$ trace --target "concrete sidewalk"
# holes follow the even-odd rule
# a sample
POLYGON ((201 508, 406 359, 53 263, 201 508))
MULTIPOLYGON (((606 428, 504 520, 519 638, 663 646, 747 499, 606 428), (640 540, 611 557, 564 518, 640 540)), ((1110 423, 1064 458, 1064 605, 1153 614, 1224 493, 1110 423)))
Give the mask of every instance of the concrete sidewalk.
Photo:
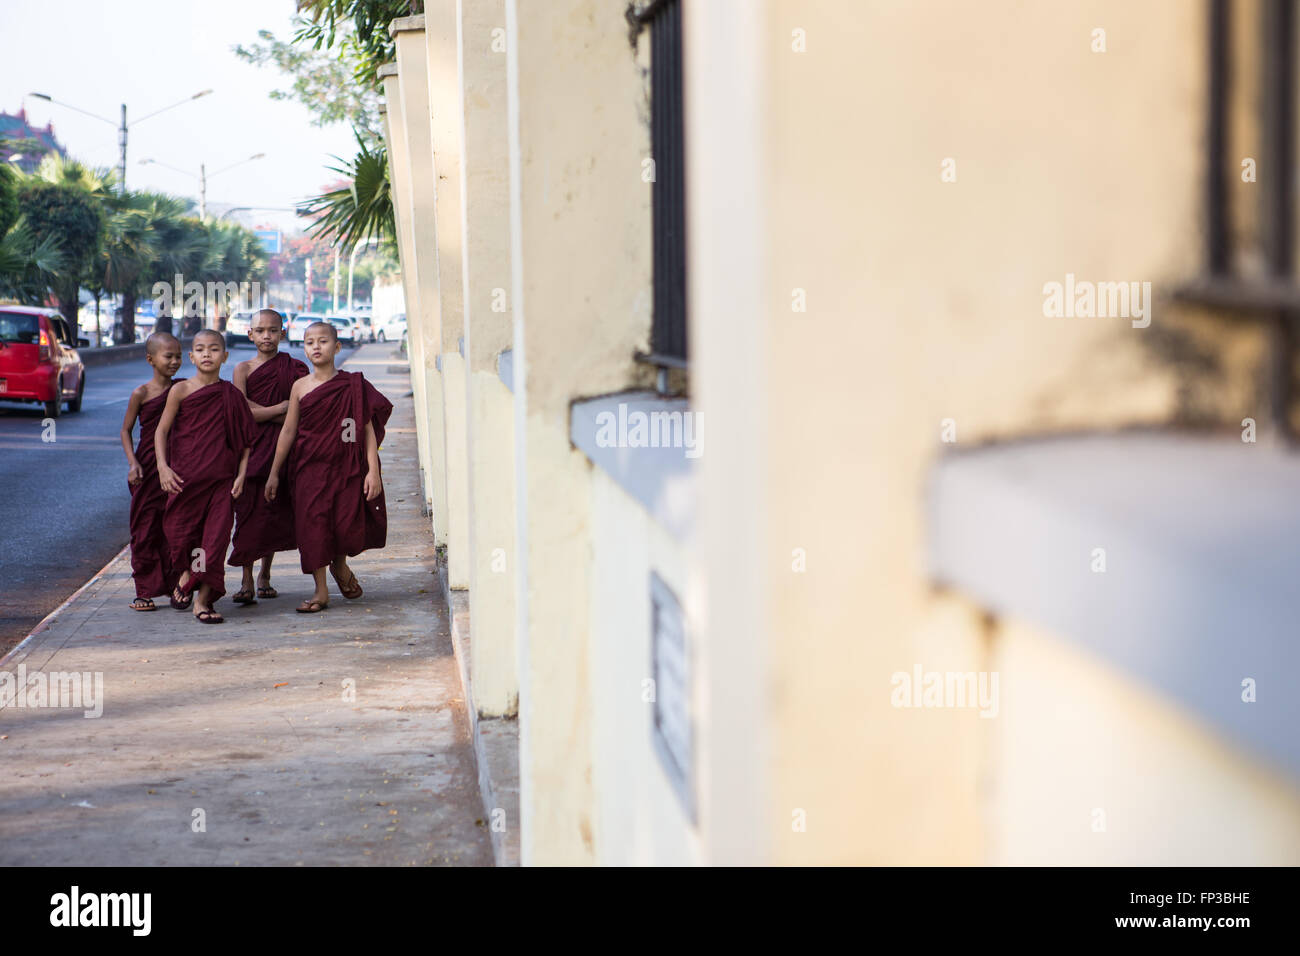
MULTIPOLYGON (((103 714, 87 720, 84 707, 0 708, 0 865, 492 865, 493 851, 479 790, 465 701, 449 634, 448 611, 437 580, 434 544, 422 507, 408 373, 390 344, 359 349, 345 367, 363 372, 395 405, 382 452, 389 513, 388 547, 352 560, 364 597, 346 602, 331 581, 331 608, 317 615, 298 615, 293 608, 312 591, 294 553, 278 554, 273 581, 281 597, 241 609, 223 598, 224 625, 203 625, 162 603, 156 613, 133 612, 129 558, 125 551, 0 663, 0 671, 102 673, 103 714)), ((228 595, 238 588, 238 571, 227 569, 228 595)))

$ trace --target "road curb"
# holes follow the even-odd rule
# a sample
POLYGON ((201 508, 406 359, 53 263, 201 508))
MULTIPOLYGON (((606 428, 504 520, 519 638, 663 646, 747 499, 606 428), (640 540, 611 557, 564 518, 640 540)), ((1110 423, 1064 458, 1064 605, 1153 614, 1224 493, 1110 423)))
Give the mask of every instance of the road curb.
POLYGON ((115 563, 129 553, 129 543, 117 553, 94 575, 40 621, 32 631, 0 659, 0 668, 4 665, 43 631, 81 595, 104 576, 115 563))

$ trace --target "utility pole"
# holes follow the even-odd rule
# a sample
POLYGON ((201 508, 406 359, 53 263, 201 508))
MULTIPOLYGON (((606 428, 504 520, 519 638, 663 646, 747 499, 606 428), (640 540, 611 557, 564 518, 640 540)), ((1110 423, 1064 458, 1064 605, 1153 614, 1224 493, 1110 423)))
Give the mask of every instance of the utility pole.
POLYGON ((119 194, 124 194, 126 189, 127 144, 128 140, 127 107, 124 102, 121 106, 121 123, 119 129, 120 160, 119 165, 119 194))
POLYGON ((205 164, 200 163, 200 218, 205 221, 207 220, 206 203, 206 175, 205 164))
POLYGON ((340 258, 339 250, 337 244, 334 247, 334 265, 333 288, 333 312, 337 314, 339 302, 340 258))
MULTIPOLYGON (((126 187, 126 166, 128 135, 127 107, 124 102, 121 106, 120 123, 118 127, 118 137, 120 154, 119 161, 119 192, 124 194, 126 187)), ((112 121, 105 117, 83 110, 78 107, 54 99, 46 93, 33 92, 28 95, 75 111, 112 125, 112 121)), ((162 108, 135 120, 136 124, 171 109, 210 94, 213 90, 209 89, 195 94, 185 99, 162 108)))

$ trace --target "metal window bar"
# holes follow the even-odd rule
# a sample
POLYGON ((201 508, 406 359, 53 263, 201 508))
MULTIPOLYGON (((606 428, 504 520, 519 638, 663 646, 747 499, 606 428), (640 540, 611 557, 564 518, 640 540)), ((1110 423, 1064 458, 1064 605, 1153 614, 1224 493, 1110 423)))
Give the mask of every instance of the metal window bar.
POLYGON ((651 76, 650 80, 651 148, 655 174, 652 186, 653 314, 650 353, 636 353, 637 360, 661 367, 661 389, 664 378, 663 368, 687 368, 686 220, 685 213, 683 93, 680 0, 654 0, 631 14, 634 21, 650 33, 651 76))
POLYGON ((1289 420, 1296 316, 1300 314, 1300 288, 1295 281, 1293 220, 1295 193, 1289 173, 1295 156, 1294 121, 1296 71, 1294 61, 1295 0, 1263 0, 1261 11, 1261 156, 1260 173, 1262 238, 1267 262, 1266 277, 1236 276, 1231 266, 1227 142, 1230 106, 1232 5, 1225 0, 1207 0, 1207 68, 1205 202, 1205 262, 1200 276, 1174 290, 1176 300, 1229 310, 1263 322, 1268 332, 1267 390, 1271 417, 1283 441, 1293 442, 1289 420))

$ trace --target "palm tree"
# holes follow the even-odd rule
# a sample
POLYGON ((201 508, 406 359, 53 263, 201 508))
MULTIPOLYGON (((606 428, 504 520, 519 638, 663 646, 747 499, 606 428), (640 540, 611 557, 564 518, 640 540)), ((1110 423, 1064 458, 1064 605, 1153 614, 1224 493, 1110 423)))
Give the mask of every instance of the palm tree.
POLYGON ((21 215, 0 237, 0 297, 12 297, 31 304, 41 304, 47 291, 64 271, 68 263, 55 236, 37 237, 21 215))
POLYGON ((396 233, 388 162, 385 147, 381 144, 372 149, 354 129, 359 151, 353 161, 347 162, 335 157, 341 165, 329 168, 349 180, 346 185, 299 204, 299 215, 315 218, 307 233, 326 239, 334 238, 341 253, 348 254, 358 244, 377 236, 381 241, 394 239, 396 233))
POLYGON ((14 297, 26 302, 39 302, 54 280, 56 274, 64 268, 65 261, 59 250, 59 241, 53 235, 38 239, 22 217, 17 195, 17 187, 21 176, 6 164, 0 164, 0 296, 14 297))
POLYGON ((94 274, 98 287, 114 295, 122 295, 122 308, 119 314, 119 340, 124 344, 135 340, 134 320, 136 300, 144 278, 160 257, 158 220, 171 214, 176 202, 169 197, 147 192, 132 192, 113 199, 106 222, 104 238, 94 274))

